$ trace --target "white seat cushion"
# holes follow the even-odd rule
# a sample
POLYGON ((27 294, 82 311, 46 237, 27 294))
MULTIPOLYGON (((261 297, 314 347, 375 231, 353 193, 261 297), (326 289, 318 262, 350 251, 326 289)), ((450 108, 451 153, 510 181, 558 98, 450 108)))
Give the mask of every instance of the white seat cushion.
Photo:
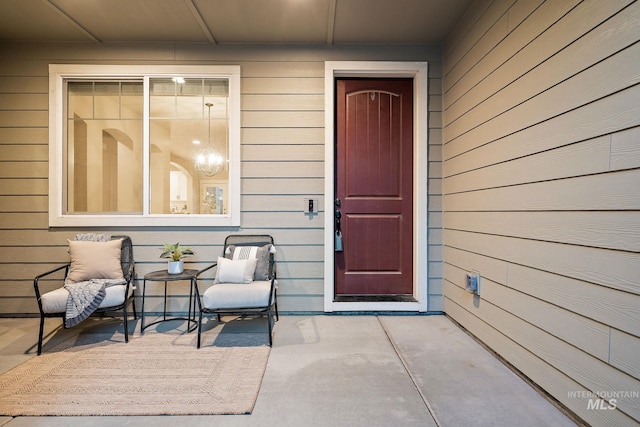
MULTIPOLYGON (((66 310, 66 306, 69 293, 64 287, 62 287, 44 294, 41 297, 42 307, 44 312, 49 314, 58 313, 64 313, 66 310)), ((98 308, 103 308, 121 305, 124 301, 124 293, 127 285, 114 285, 106 288, 106 295, 98 308)), ((130 289, 130 295, 133 291, 133 285, 130 289)))
POLYGON ((250 284, 227 284, 223 283, 210 286, 204 293, 202 297, 203 307, 210 310, 225 308, 247 308, 266 307, 269 302, 269 294, 271 286, 271 281, 255 281, 250 284))

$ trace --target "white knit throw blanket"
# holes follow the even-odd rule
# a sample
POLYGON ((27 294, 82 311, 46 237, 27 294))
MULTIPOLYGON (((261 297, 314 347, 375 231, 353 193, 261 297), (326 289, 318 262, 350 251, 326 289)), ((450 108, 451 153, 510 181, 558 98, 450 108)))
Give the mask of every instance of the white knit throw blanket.
POLYGON ((74 326, 81 322, 91 315, 100 306, 106 295, 106 288, 110 286, 126 284, 125 280, 103 279, 92 279, 88 281, 65 283, 64 287, 70 293, 67 299, 66 312, 64 322, 66 328, 74 326))

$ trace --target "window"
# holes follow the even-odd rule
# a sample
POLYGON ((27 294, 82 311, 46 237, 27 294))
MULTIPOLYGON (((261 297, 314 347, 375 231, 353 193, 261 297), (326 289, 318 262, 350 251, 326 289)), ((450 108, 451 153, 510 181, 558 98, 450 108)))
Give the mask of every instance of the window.
POLYGON ((52 65, 50 69, 50 158, 49 167, 50 197, 49 226, 238 226, 240 221, 240 68, 236 66, 142 66, 52 65))

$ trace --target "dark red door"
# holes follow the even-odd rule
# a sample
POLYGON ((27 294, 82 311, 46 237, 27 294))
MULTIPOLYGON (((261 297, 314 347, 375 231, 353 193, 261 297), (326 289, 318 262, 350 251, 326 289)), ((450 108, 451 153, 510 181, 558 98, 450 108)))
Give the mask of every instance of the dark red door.
POLYGON ((335 209, 339 212, 343 251, 335 251, 335 296, 390 295, 413 295, 413 83, 411 79, 345 79, 337 81, 336 108, 336 168, 335 209))

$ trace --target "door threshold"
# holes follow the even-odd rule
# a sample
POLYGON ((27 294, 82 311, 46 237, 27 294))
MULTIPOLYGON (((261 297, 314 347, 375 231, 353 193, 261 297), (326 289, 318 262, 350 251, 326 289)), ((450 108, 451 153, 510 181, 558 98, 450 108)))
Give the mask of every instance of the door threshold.
POLYGON ((334 297, 334 302, 418 302, 412 295, 338 295, 334 297))

